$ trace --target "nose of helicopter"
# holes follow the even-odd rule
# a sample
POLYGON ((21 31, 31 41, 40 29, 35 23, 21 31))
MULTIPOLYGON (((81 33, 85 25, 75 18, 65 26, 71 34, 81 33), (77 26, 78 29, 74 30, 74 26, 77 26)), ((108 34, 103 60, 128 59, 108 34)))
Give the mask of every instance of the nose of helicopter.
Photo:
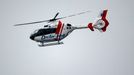
POLYGON ((31 35, 30 38, 32 40, 34 40, 35 36, 34 38, 34 35, 31 35))

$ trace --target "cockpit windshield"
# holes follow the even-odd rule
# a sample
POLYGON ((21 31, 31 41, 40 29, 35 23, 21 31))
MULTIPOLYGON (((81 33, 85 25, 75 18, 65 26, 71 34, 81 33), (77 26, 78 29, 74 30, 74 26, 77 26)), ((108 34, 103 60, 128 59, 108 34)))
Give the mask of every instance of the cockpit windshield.
POLYGON ((56 28, 50 28, 46 29, 40 29, 37 33, 42 35, 45 34, 55 33, 56 32, 56 28))
POLYGON ((48 28, 46 29, 38 29, 33 32, 33 34, 39 36, 39 35, 43 35, 47 34, 54 33, 56 32, 56 28, 48 28))
POLYGON ((31 32, 31 35, 36 33, 40 30, 39 29, 35 30, 32 34, 31 32))
POLYGON ((38 29, 33 32, 36 33, 40 30, 38 29))

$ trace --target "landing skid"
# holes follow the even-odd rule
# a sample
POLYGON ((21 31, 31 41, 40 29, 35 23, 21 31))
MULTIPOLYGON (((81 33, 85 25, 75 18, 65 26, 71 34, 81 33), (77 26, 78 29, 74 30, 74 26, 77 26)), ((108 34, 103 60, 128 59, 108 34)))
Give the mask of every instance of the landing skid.
POLYGON ((44 43, 37 45, 40 47, 44 47, 48 46, 59 45, 63 44, 63 42, 56 42, 54 43, 45 43, 44 45, 44 43))

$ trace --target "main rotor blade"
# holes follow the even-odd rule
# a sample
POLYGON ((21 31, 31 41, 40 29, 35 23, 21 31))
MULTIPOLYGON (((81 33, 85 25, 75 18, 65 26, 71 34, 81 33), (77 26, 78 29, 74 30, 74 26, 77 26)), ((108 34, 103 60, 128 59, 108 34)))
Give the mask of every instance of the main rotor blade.
POLYGON ((56 20, 61 19, 62 19, 75 16, 83 14, 90 12, 92 11, 87 10, 89 11, 82 12, 75 14, 70 15, 68 16, 57 18, 56 19, 56 20))
POLYGON ((73 14, 68 16, 57 18, 56 17, 58 16, 59 12, 57 13, 53 19, 46 20, 33 22, 25 23, 13 25, 16 26, 26 25, 38 23, 49 22, 56 21, 57 20, 66 18, 75 16, 83 14, 90 12, 92 11, 84 11, 86 12, 76 13, 78 14, 73 14))
POLYGON ((26 25, 38 23, 49 22, 49 20, 45 20, 43 21, 39 21, 26 23, 19 24, 13 25, 16 26, 26 25))
POLYGON ((56 17, 58 16, 59 12, 58 12, 53 19, 46 20, 33 22, 25 23, 13 25, 16 26, 27 25, 31 24, 40 23, 47 22, 51 22, 57 20, 56 17))
POLYGON ((56 19, 57 15, 58 17, 59 12, 58 12, 53 19, 56 19))

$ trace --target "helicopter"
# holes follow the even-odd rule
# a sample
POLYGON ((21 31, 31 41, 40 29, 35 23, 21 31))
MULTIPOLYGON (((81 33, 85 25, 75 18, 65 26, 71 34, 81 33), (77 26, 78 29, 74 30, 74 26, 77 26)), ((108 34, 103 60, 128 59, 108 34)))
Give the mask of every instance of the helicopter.
POLYGON ((102 10, 100 13, 100 14, 96 22, 94 23, 90 23, 86 26, 79 26, 81 27, 72 26, 72 25, 68 23, 66 24, 59 20, 66 18, 71 17, 82 14, 89 12, 91 11, 89 11, 83 12, 67 16, 58 18, 56 17, 59 15, 59 11, 54 17, 54 18, 47 20, 32 22, 19 24, 13 25, 15 26, 19 26, 33 24, 46 22, 51 24, 46 25, 42 28, 36 30, 30 35, 30 39, 32 40, 40 43, 39 46, 42 47, 48 46, 57 45, 63 44, 64 43, 60 41, 62 40, 66 37, 73 31, 77 29, 83 29, 88 28, 92 31, 94 31, 96 29, 100 31, 101 32, 105 32, 109 24, 109 23, 106 17, 107 15, 108 10, 102 10))

